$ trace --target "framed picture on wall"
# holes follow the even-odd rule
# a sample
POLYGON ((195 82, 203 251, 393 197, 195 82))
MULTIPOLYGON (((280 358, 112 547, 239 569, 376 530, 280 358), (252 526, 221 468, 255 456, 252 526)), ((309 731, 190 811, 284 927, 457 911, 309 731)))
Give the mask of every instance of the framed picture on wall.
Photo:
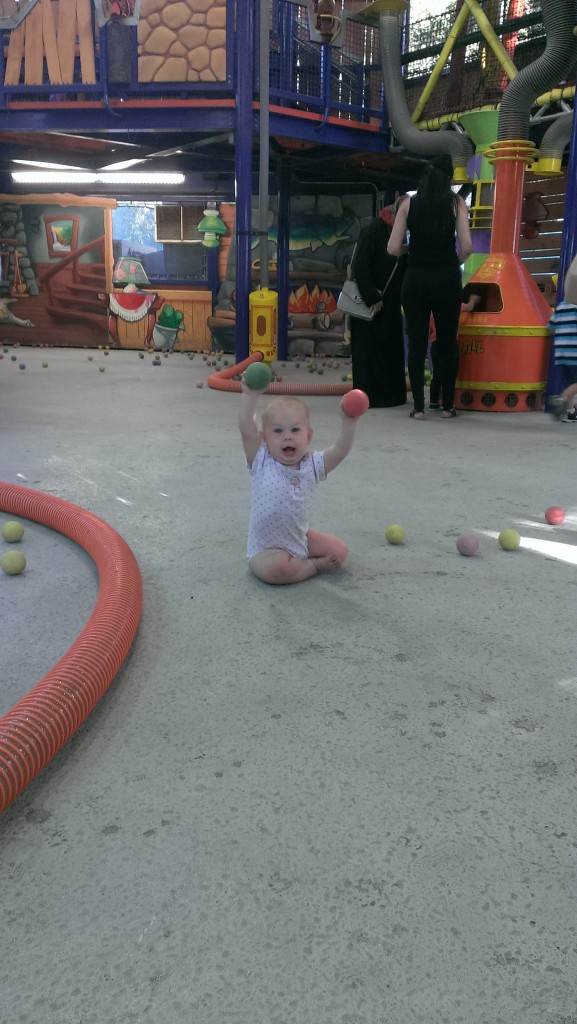
POLYGON ((57 258, 75 251, 77 247, 79 220, 78 216, 47 216, 43 217, 46 233, 49 258, 57 258))

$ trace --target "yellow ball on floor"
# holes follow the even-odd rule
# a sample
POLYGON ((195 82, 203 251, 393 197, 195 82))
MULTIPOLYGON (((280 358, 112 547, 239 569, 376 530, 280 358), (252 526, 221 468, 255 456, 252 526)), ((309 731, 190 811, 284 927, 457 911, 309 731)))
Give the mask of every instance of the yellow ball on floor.
POLYGON ((395 545, 403 543, 405 538, 405 530, 400 524, 392 524, 385 530, 385 536, 388 542, 395 545))
POLYGON ((10 575, 18 575, 24 571, 26 564, 26 560, 23 554, 19 551, 8 551, 0 559, 0 567, 5 574, 10 575))
POLYGON ((1 533, 4 540, 10 543, 14 543, 20 541, 24 533, 24 527, 17 521, 8 521, 3 525, 1 533))
POLYGON ((521 538, 518 532, 513 529, 505 529, 498 535, 498 542, 502 549, 507 551, 516 550, 520 545, 521 538))

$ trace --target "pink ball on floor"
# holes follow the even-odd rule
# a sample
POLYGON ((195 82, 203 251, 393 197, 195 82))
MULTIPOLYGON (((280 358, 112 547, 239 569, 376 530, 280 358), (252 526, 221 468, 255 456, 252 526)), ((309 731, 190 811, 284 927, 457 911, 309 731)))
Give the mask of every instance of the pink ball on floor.
POLYGON ((341 406, 346 415, 352 418, 357 418, 364 414, 369 409, 369 399, 365 392, 359 389, 353 389, 345 394, 342 399, 341 406))
POLYGON ((546 522, 551 525, 559 525, 565 520, 565 513, 563 509, 557 506, 552 506, 547 508, 544 514, 546 522))
POLYGON ((462 534, 457 538, 456 545, 458 551, 461 555, 468 556, 476 555, 479 549, 479 541, 473 534, 462 534))

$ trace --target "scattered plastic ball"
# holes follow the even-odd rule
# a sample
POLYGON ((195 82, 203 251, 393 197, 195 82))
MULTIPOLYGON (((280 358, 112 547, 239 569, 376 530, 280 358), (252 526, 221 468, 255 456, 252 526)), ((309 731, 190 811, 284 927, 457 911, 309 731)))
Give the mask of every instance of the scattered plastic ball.
POLYGON ((395 545, 402 544, 405 538, 405 530, 400 524, 390 524, 385 531, 386 540, 391 544, 395 545))
POLYGON ((551 525, 560 525, 565 520, 565 511, 560 507, 556 506, 552 506, 547 508, 544 514, 546 522, 551 525))
POLYGON ((90 355, 87 357, 88 361, 93 361, 93 357, 94 356, 90 355))
POLYGON ((346 415, 352 418, 356 418, 364 414, 369 409, 369 399, 365 392, 359 389, 353 389, 344 395, 341 402, 341 406, 346 415))
POLYGON ((479 549, 479 542, 476 536, 472 534, 461 534, 456 541, 456 546, 459 553, 464 556, 473 556, 477 554, 479 549))
POLYGON ((47 368, 48 367, 48 363, 46 362, 42 362, 42 366, 43 368, 47 368))
POLYGON ((244 382, 250 388, 257 390, 264 388, 270 383, 271 377, 271 373, 270 369, 265 363, 259 362, 255 362, 248 366, 244 373, 244 382))
POLYGON ((1 533, 3 539, 10 543, 14 543, 20 541, 24 533, 24 528, 22 524, 14 520, 10 520, 3 525, 1 533))
POLYGON ((144 359, 144 352, 139 352, 138 354, 140 359, 144 359))
POLYGON ((108 356, 109 355, 109 351, 106 347, 106 349, 104 349, 104 356, 108 356))
POLYGON ((99 366, 99 372, 103 373, 104 371, 105 373, 105 367, 103 366, 99 366))
POLYGON ((201 381, 199 382, 197 382, 196 385, 197 388, 202 388, 203 386, 203 382, 201 381))
POLYGON ((16 361, 17 360, 17 356, 16 355, 12 355, 11 358, 12 361, 16 361))
POLYGON ((26 368, 26 364, 22 363, 19 364, 19 369, 21 370, 25 370, 26 368))
POLYGON ((498 542, 502 549, 508 551, 516 550, 519 547, 521 539, 520 535, 515 529, 506 529, 501 531, 498 537, 498 542))
POLYGON ((23 554, 19 551, 8 551, 0 559, 0 567, 5 574, 10 575, 18 575, 23 572, 26 566, 26 560, 23 554))

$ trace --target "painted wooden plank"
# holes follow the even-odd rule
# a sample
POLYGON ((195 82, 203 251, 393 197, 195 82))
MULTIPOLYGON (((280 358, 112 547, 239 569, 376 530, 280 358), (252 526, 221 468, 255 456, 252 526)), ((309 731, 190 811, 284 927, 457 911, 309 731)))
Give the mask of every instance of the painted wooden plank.
POLYGON ((94 84, 96 80, 94 45, 90 0, 77 0, 77 20, 82 84, 94 84))
POLYGON ((25 29, 25 52, 24 56, 25 78, 25 84, 30 85, 42 84, 43 78, 43 60, 44 54, 42 32, 42 6, 36 5, 26 17, 24 21, 25 29))
POLYGON ((19 84, 22 61, 24 55, 25 41, 25 22, 23 21, 19 26, 11 31, 6 62, 5 75, 5 85, 15 85, 19 84))
POLYGON ((72 84, 74 80, 74 69, 76 34, 76 0, 60 0, 58 9, 57 42, 62 82, 68 84, 72 84))
POLYGON ((62 78, 57 44, 55 27, 52 4, 52 0, 41 0, 43 37, 43 41, 49 80, 53 84, 62 84, 62 78))

